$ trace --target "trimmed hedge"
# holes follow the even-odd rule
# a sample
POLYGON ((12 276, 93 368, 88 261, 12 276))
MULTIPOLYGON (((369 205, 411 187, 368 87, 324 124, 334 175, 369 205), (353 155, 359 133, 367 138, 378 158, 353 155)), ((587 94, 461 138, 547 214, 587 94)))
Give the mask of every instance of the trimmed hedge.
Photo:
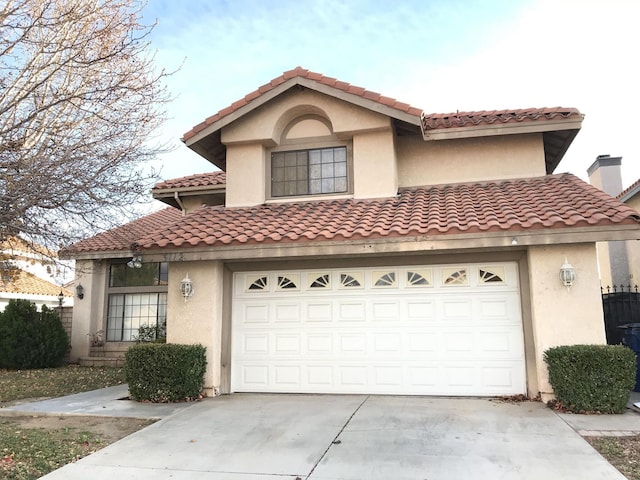
POLYGON ((158 403, 176 402, 197 398, 202 392, 206 367, 205 347, 201 345, 189 345, 146 343, 140 343, 130 347, 125 355, 125 372, 131 398, 138 401, 148 401, 158 403))
POLYGON ((40 313, 34 302, 22 299, 12 299, 0 314, 0 368, 17 369, 31 369, 55 367, 61 366, 64 362, 64 358, 70 348, 70 341, 57 312, 43 305, 40 313))
POLYGON ((636 371, 636 354, 628 348, 620 345, 571 345, 551 348, 546 351, 543 357, 548 366, 549 379, 557 399, 566 409, 575 412, 623 413, 626 407, 629 393, 634 387, 636 371))

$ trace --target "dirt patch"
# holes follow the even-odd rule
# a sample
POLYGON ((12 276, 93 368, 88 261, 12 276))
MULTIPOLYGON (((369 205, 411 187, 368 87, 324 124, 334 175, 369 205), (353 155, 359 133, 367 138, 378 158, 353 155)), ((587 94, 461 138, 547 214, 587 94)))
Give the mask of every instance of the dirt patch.
POLYGON ((153 423, 153 420, 144 420, 128 418, 115 417, 78 416, 2 416, 0 412, 0 420, 15 422, 22 428, 49 430, 68 429, 73 429, 91 433, 99 437, 104 443, 109 444, 113 443, 153 423))

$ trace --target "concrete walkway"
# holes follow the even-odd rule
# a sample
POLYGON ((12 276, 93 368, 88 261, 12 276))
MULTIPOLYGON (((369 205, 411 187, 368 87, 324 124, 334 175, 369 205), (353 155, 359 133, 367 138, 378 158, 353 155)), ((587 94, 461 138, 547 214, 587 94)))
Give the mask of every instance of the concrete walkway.
POLYGON ((173 479, 243 480, 306 479, 316 480, 405 479, 435 480, 466 479, 527 479, 554 478, 589 480, 601 479, 624 480, 623 476, 602 458, 577 432, 640 432, 640 414, 630 411, 623 415, 588 416, 556 414, 541 403, 527 402, 515 404, 486 399, 462 399, 421 397, 237 394, 208 399, 196 403, 172 405, 143 404, 122 400, 123 387, 114 388, 3 409, 1 414, 91 414, 163 419, 76 463, 68 465, 44 477, 49 480, 173 479))

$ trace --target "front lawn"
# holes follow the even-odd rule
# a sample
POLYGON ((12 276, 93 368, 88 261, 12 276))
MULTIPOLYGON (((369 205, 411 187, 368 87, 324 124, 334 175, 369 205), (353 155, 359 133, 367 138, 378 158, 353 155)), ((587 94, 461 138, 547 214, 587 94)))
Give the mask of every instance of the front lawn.
POLYGON ((67 427, 55 429, 31 428, 24 428, 20 421, 7 417, 0 417, 0 478, 6 479, 25 480, 36 479, 62 466, 85 456, 106 445, 104 441, 90 432, 67 427))
POLYGON ((125 383, 125 377, 124 368, 90 367, 81 367, 72 365, 65 367, 46 369, 8 371, 10 370, 0 370, 0 408, 11 402, 27 399, 53 398, 93 390, 125 383))
POLYGON ((0 479, 15 480, 34 480, 66 464, 86 456, 103 447, 151 423, 147 421, 120 418, 65 416, 61 417, 43 416, 2 416, 2 408, 24 401, 58 397, 125 383, 124 368, 109 368, 68 366, 59 368, 17 371, 0 370, 0 479))

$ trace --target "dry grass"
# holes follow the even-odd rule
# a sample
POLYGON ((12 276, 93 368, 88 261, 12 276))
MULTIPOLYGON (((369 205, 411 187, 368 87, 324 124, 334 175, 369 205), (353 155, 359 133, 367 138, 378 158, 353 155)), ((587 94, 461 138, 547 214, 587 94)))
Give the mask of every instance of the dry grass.
POLYGON ((624 475, 630 480, 640 480, 640 436, 634 436, 630 437, 586 437, 586 440, 605 458, 624 475))
POLYGON ((63 396, 125 383, 124 368, 107 368, 68 366, 63 368, 17 371, 0 370, 0 478, 10 480, 34 480, 66 464, 86 456, 107 445, 147 425, 152 422, 117 418, 28 416, 24 417, 2 417, 2 407, 31 400, 63 396))
POLYGON ((9 371, 10 370, 0 370, 0 408, 10 403, 21 400, 32 399, 53 398, 121 384, 125 383, 125 377, 124 368, 82 367, 70 365, 65 367, 46 369, 9 371))

